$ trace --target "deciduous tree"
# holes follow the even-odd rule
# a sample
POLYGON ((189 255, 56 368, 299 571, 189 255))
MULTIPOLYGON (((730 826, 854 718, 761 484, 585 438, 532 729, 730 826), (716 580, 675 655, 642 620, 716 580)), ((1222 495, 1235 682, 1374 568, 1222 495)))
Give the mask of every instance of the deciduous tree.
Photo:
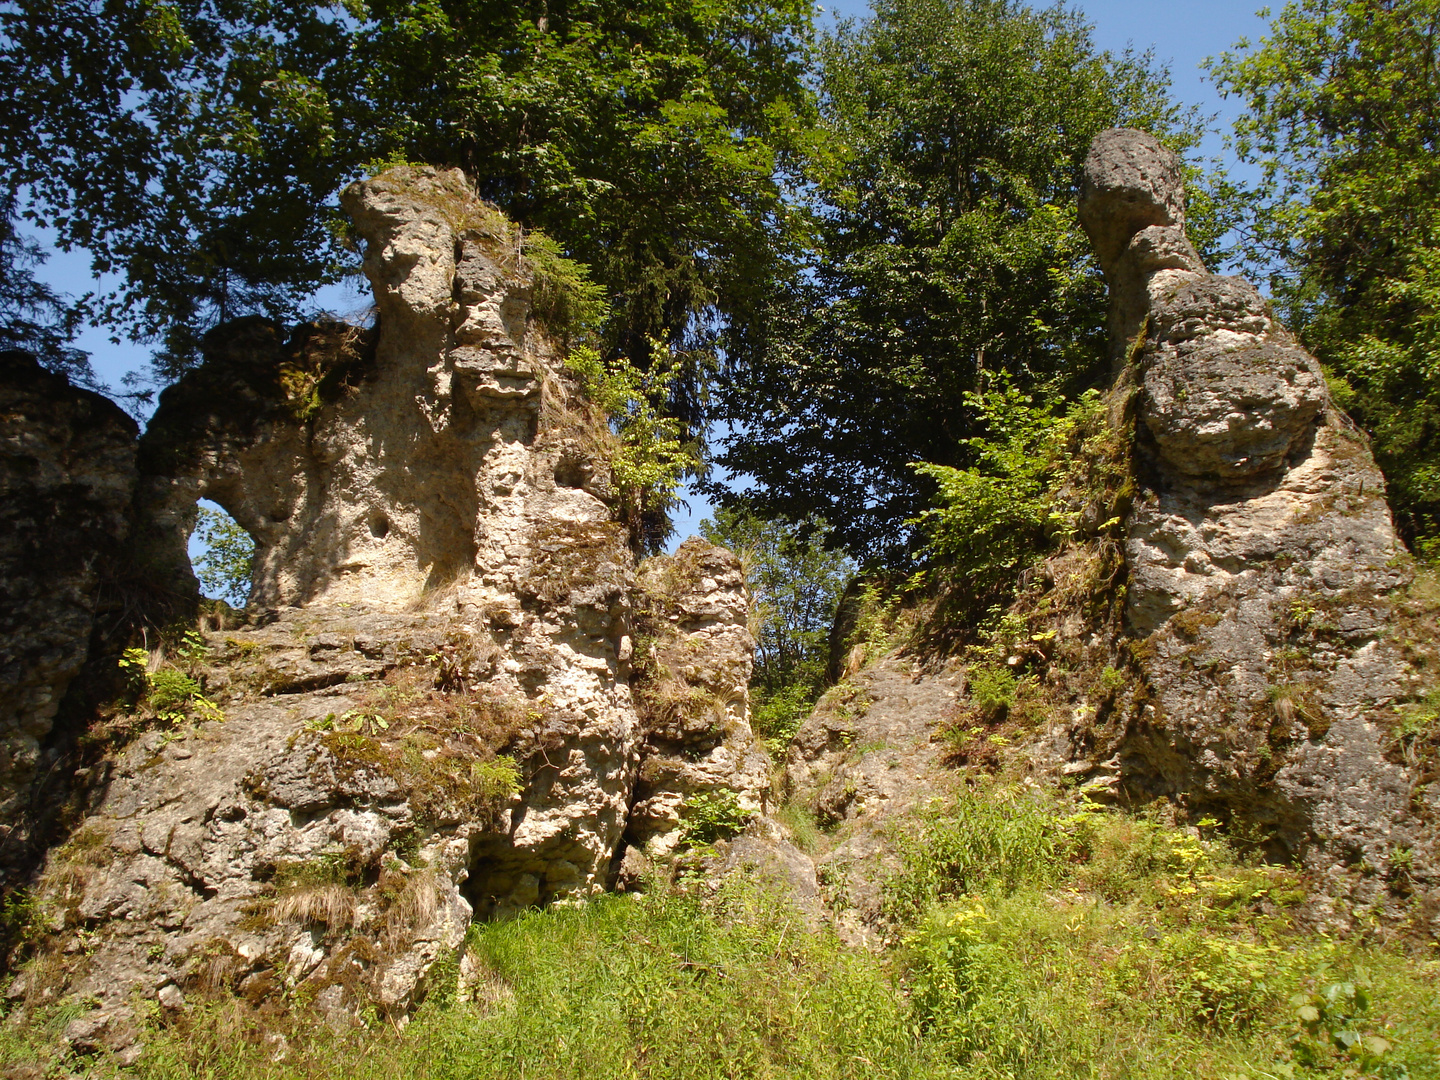
POLYGON ((834 525, 834 539, 862 558, 903 559, 914 540, 908 522, 924 511, 936 489, 932 474, 916 474, 912 461, 965 468, 976 460, 968 439, 983 433, 983 421, 965 394, 986 389, 995 373, 1007 373, 1018 389, 1058 398, 1104 375, 1104 285, 1075 218, 1075 176, 1094 133, 1122 122, 1165 132, 1182 148, 1194 134, 1192 121, 1169 102, 1166 76, 1144 56, 1114 56, 1095 47, 1084 19, 1060 7, 1038 12, 1012 0, 882 0, 870 21, 843 24, 820 44, 822 117, 833 155, 815 159, 812 205, 818 237, 813 256, 797 267, 732 354, 720 410, 732 426, 717 460, 732 473, 753 475, 759 490, 745 495, 764 511, 801 519, 816 512, 834 525))
POLYGON ((1235 124, 1233 144, 1240 158, 1260 167, 1259 182, 1233 188, 1247 209, 1238 255, 1249 268, 1269 275, 1272 291, 1305 342, 1338 378, 1334 385, 1342 402, 1371 433, 1402 534, 1420 548, 1440 555, 1440 77, 1436 53, 1440 27, 1440 0, 1297 0, 1286 5, 1257 46, 1244 41, 1211 63, 1211 72, 1222 92, 1240 97, 1248 110, 1235 124))
POLYGON ((0 147, 10 189, 68 245, 83 248, 120 283, 98 309, 103 321, 164 345, 161 376, 172 377, 192 360, 198 334, 221 318, 249 311, 292 318, 316 289, 355 262, 341 244, 332 201, 342 183, 385 160, 464 166, 484 194, 525 225, 545 228, 569 255, 591 265, 611 304, 606 350, 647 367, 652 340, 682 359, 688 377, 672 383, 673 411, 696 419, 716 339, 768 293, 781 251, 797 226, 783 190, 803 151, 813 109, 803 73, 812 8, 804 1, 542 0, 382 0, 285 4, 251 0, 18 0, 0 8, 0 147))

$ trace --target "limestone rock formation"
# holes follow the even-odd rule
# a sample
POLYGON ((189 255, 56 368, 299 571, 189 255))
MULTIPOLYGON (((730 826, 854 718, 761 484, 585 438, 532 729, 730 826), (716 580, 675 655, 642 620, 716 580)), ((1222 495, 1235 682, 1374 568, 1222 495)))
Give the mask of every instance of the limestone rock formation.
POLYGON ((1127 360, 1111 415, 1133 419, 1137 491, 1124 522, 1127 624, 1141 680, 1129 722, 1106 732, 1075 729, 1069 753, 1091 762, 1092 775, 1139 799, 1161 795, 1181 798, 1197 813, 1213 811, 1264 827, 1277 845, 1338 883, 1349 865, 1380 875, 1402 858, 1411 884, 1434 883, 1440 787, 1397 758, 1392 731, 1409 701, 1426 688, 1406 650, 1433 648, 1433 626, 1408 645, 1402 610, 1408 560, 1392 527, 1383 481, 1363 436, 1330 400, 1319 365, 1280 324, 1250 282, 1207 274, 1184 235, 1183 193, 1177 159, 1147 134, 1116 129, 1097 136, 1085 165, 1080 213, 1111 287, 1115 352, 1127 360))
POLYGON ((0 819, 7 833, 24 828, 24 807, 67 688, 86 663, 102 578, 114 578, 116 549, 127 533, 130 498, 135 479, 135 423, 98 393, 70 386, 63 376, 46 372, 28 353, 0 352, 0 687, 0 819))
POLYGON ((184 547, 198 497, 216 499, 256 540, 253 595, 245 622, 214 627, 164 660, 156 653, 132 706, 161 723, 117 756, 101 804, 51 857, 38 891, 54 930, 47 964, 33 963, 12 990, 39 1001, 63 991, 100 1003, 71 1033, 72 1044, 123 1047, 134 1037, 134 998, 176 1002, 194 991, 227 987, 257 1003, 286 990, 341 1023, 368 1004, 399 1017, 425 993, 430 965, 459 942, 470 919, 589 896, 605 887, 623 836, 639 846, 673 844, 686 796, 725 785, 756 808, 769 771, 748 729, 748 598, 735 556, 697 540, 638 579, 625 528, 613 520, 606 425, 563 371, 545 325, 530 312, 533 278, 513 227, 475 198, 460 172, 402 168, 350 188, 342 201, 367 243, 365 265, 380 311, 374 331, 321 323, 290 332, 250 319, 212 333, 203 365, 167 392, 139 447, 135 557, 177 590, 189 583, 184 547), (636 688, 637 606, 661 621, 648 635, 649 659, 666 656, 665 709, 647 709, 661 683, 636 688), (171 701, 155 706, 162 675, 171 701))
POLYGON ((730 793, 740 814, 762 814, 771 761, 754 737, 748 722, 748 685, 754 642, 748 628, 749 612, 742 565, 734 554, 693 537, 672 555, 649 559, 641 576, 642 599, 635 628, 643 650, 641 678, 636 682, 637 704, 646 736, 626 842, 654 854, 668 853, 681 840, 684 804, 694 796, 730 793))

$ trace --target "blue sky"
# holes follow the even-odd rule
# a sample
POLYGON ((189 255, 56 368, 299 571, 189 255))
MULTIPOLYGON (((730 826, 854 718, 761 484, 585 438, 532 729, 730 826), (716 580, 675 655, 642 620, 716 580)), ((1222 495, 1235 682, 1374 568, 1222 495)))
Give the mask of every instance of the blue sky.
MULTIPOLYGON (((1207 157, 1224 153, 1220 130, 1226 130, 1237 111, 1235 103, 1222 100, 1199 70, 1203 60, 1232 47, 1241 37, 1255 41, 1265 33, 1266 22, 1256 16, 1257 0, 1095 0, 1079 5, 1093 24, 1096 43, 1102 48, 1118 52, 1130 45, 1139 50, 1153 48, 1157 59, 1170 65, 1176 99, 1201 105, 1206 113, 1218 113, 1217 130, 1201 149, 1207 157)), ((91 330, 79 343, 92 354, 92 361, 102 380, 118 387, 125 372, 143 367, 149 352, 145 347, 111 343, 105 331, 91 330)), ((55 253, 40 274, 62 292, 78 294, 94 289, 87 255, 55 253)), ((347 307, 359 307, 363 301, 352 291, 337 287, 321 297, 321 303, 344 314, 347 307)), ((852 0, 823 4, 829 16, 864 16, 869 4, 852 0)), ((709 508, 694 499, 691 513, 678 523, 677 541, 688 535, 709 508)))

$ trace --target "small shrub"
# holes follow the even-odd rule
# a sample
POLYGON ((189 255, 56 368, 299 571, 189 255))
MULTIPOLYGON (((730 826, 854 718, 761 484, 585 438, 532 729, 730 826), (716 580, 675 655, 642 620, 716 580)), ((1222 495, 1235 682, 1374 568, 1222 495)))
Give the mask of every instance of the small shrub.
MULTIPOLYGON (((610 466, 619 497, 617 512, 638 539, 651 550, 658 550, 671 533, 670 513, 679 503, 678 489, 684 477, 701 466, 697 446, 687 438, 680 420, 664 414, 656 403, 665 401, 677 371, 658 362, 651 370, 642 372, 623 357, 607 362, 593 349, 582 345, 571 350, 566 360, 566 369, 578 379, 587 396, 604 412, 618 440, 612 451, 610 466)), ((668 357, 670 351, 659 342, 652 344, 653 355, 668 357)))
POLYGON ((972 701, 980 710, 982 717, 988 720, 995 718, 1015 704, 1018 690, 1018 680, 1009 668, 997 665, 978 664, 971 667, 966 674, 967 687, 972 701))
POLYGON ((967 898, 933 911, 919 932, 907 939, 904 957, 913 1013, 922 1030, 957 1064, 968 1065, 978 1058, 1001 1075, 1026 1076, 1053 1037, 1044 1015, 1028 1006, 1024 977, 982 900, 967 898))
POLYGON ((689 844, 709 844, 738 835, 754 815, 741 807, 734 792, 726 788, 692 795, 685 800, 682 816, 682 839, 689 844))
MULTIPOLYGON (((152 669, 150 654, 144 648, 128 648, 122 654, 118 664, 127 681, 128 691, 135 707, 143 708, 161 721, 178 725, 193 717, 202 720, 224 720, 224 714, 217 704, 205 695, 199 681, 176 667, 165 665, 152 669)), ((199 635, 192 632, 185 637, 179 654, 187 663, 196 664, 203 660, 205 645, 199 635)))
POLYGON ((1366 1017, 1371 1005, 1368 991, 1352 982, 1335 982, 1317 992, 1294 994, 1290 1002, 1295 1011, 1298 1030, 1290 1045, 1292 1060, 1304 1068, 1323 1074, 1376 1076, 1391 1080, 1402 1080, 1409 1076, 1408 1068, 1394 1059, 1392 1041, 1368 1029, 1366 1017))
POLYGON ((929 540, 923 553, 946 581, 967 598, 961 607, 974 614, 1011 596, 1017 574, 1058 540, 1067 538, 1076 530, 1077 514, 1060 500, 1059 493, 1075 467, 1075 456, 1066 450, 1079 433, 1100 423, 1104 406, 1097 392, 1089 390, 1060 415, 1007 383, 984 393, 966 392, 966 403, 983 418, 990 435, 964 440, 975 465, 969 469, 915 462, 911 467, 936 483, 935 505, 908 523, 919 527, 929 540))
POLYGON ((922 817, 918 831, 899 840, 903 870, 885 883, 886 910, 898 921, 913 921, 934 903, 971 893, 1013 890, 1022 884, 1046 882, 1056 874, 1062 849, 1060 821, 1041 800, 1024 794, 996 793, 963 795, 947 803, 934 804, 922 817))
POLYGON ((798 683, 783 687, 771 694, 757 693, 751 716, 751 725, 755 735, 763 741, 772 758, 782 761, 790 743, 814 705, 816 695, 810 684, 798 683))
POLYGON ((1394 736, 1400 740, 1410 740, 1425 739, 1433 735, 1440 734, 1440 687, 1432 690, 1419 701, 1403 707, 1399 710, 1399 719, 1393 730, 1394 736))

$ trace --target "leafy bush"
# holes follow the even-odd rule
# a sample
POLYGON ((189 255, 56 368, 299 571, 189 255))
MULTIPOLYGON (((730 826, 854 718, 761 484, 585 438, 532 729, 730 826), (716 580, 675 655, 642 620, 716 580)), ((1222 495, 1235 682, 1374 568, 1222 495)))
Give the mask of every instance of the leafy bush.
POLYGON ((993 664, 978 664, 971 667, 966 674, 967 689, 971 699, 981 710, 982 716, 989 718, 1014 705, 1018 690, 1018 680, 1009 668, 993 664))
MULTIPOLYGON (((1366 1029, 1371 1000, 1366 988, 1347 981, 1328 984, 1318 992, 1296 994, 1290 999, 1300 1028, 1290 1045, 1292 1061, 1305 1069, 1321 1074, 1377 1076, 1390 1080, 1403 1080, 1409 1076, 1409 1070, 1394 1058, 1391 1041, 1366 1029)), ((1293 1066, 1284 1073, 1295 1076, 1293 1066)))
POLYGON ((814 689, 806 683, 798 681, 769 694, 762 688, 752 688, 751 726, 755 735, 762 740, 774 759, 782 760, 790 743, 813 707, 817 696, 814 689))
MULTIPOLYGON (((119 666, 127 681, 132 707, 146 710, 159 720, 179 725, 193 716, 202 720, 220 720, 225 717, 218 705, 204 694, 202 685, 195 677, 169 664, 162 664, 152 670, 150 653, 145 649, 136 647, 124 650, 119 661, 119 666)), ((187 632, 177 655, 188 663, 197 663, 203 656, 203 639, 193 632, 187 632)))
POLYGON ((683 811, 682 838, 691 844, 708 844, 738 835, 754 815, 740 806, 734 791, 718 789, 689 796, 685 802, 683 811))
POLYGON ((886 883, 886 903, 889 914, 903 922, 918 918, 935 903, 984 889, 1010 891, 1024 884, 1038 884, 1050 880, 1057 873, 1064 842, 1061 820, 1039 797, 1017 793, 992 793, 985 795, 965 795, 948 802, 937 801, 921 816, 918 830, 900 841, 903 870, 886 883))
POLYGON ((1012 591, 1018 572, 1028 565, 1056 539, 1069 536, 1076 525, 1076 515, 1056 498, 1074 465, 1064 450, 1083 425, 1094 423, 1102 407, 1097 393, 1089 390, 1062 413, 1035 404, 1034 399, 1005 382, 997 389, 966 395, 967 401, 983 418, 989 434, 964 440, 980 464, 966 469, 916 462, 911 467, 938 483, 937 504, 912 521, 928 539, 922 553, 951 585, 967 594, 969 607, 978 610, 1001 602, 1012 591))
MULTIPOLYGON (((605 413, 619 441, 609 463, 620 500, 620 515, 646 547, 656 551, 672 533, 669 515, 679 503, 678 489, 685 475, 700 467, 698 446, 686 439, 682 422, 664 413, 656 403, 665 401, 677 370, 657 364, 643 373, 622 356, 606 363, 594 349, 584 345, 572 349, 566 360, 566 368, 578 378, 587 395, 605 413)), ((665 355, 662 345, 651 343, 658 355, 665 355)))

